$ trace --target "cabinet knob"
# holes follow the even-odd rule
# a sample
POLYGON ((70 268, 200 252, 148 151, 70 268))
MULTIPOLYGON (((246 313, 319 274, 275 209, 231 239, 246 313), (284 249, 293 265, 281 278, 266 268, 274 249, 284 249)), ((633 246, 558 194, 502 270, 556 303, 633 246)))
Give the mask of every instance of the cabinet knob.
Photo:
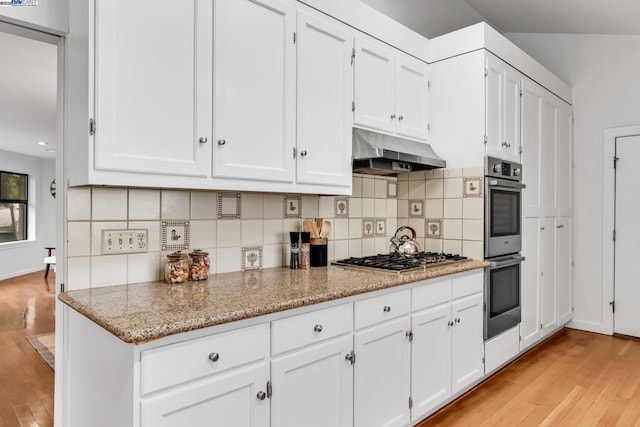
POLYGON ((401 114, 398 118, 398 120, 403 120, 404 118, 403 114, 402 116, 401 114))
POLYGON ((393 119, 397 118, 396 117, 396 114, 391 114, 390 118, 393 119))
POLYGON ((217 362, 219 359, 219 354, 215 352, 211 352, 208 357, 210 361, 215 362, 217 362))
POLYGON ((306 150, 302 150, 300 153, 300 156, 303 157, 307 156, 307 152, 306 150))
POLYGON ((389 306, 384 306, 383 308, 383 312, 388 313, 391 311, 391 307, 389 306))
POLYGON ((314 331, 319 333, 322 332, 323 329, 322 325, 318 324, 314 326, 314 331))
POLYGON ((208 142, 208 138, 206 137, 200 137, 199 139, 199 143, 204 144, 208 142))
POLYGON ((266 396, 266 393, 262 391, 259 391, 257 394, 257 399, 262 401, 265 400, 266 396))
POLYGON ((226 140, 225 139, 221 139, 217 141, 218 145, 222 146, 226 144, 226 140))
POLYGON ((503 143, 502 141, 502 146, 506 148, 510 148, 511 146, 511 144, 506 142, 505 140, 503 143))
POLYGON ((451 327, 455 324, 451 321, 448 321, 447 325, 450 327, 451 327))
POLYGON ((455 323, 459 323, 458 324, 461 322, 461 319, 459 318, 455 318, 455 323))
POLYGON ((545 230, 545 227, 540 227, 540 230, 543 231, 545 230))

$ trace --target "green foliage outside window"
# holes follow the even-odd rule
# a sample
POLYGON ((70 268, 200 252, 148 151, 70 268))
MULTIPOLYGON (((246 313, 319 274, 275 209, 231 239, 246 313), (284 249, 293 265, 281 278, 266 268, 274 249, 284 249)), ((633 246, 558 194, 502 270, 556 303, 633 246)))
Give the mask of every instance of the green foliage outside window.
POLYGON ((18 241, 27 239, 28 184, 28 176, 23 174, 0 171, 0 243, 7 242, 18 241))

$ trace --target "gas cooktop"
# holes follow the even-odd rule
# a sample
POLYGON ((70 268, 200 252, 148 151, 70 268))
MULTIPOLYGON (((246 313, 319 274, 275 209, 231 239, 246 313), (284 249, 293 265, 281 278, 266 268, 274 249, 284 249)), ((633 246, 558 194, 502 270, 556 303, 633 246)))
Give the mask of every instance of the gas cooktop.
POLYGON ((363 268, 382 270, 392 272, 401 272, 421 270, 431 267, 467 261, 469 258, 455 254, 449 254, 430 252, 420 252, 410 257, 406 257, 398 254, 381 254, 358 258, 353 257, 333 262, 334 265, 363 268))

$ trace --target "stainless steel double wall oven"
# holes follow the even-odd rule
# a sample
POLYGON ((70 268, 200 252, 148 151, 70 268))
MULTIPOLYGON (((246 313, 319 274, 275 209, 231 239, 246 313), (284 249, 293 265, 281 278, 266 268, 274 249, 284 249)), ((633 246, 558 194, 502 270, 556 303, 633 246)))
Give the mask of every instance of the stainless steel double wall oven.
POLYGON ((522 171, 522 164, 506 161, 491 157, 485 157, 485 260, 492 264, 485 269, 485 298, 484 339, 489 339, 517 325, 521 319, 521 291, 521 264, 524 259, 520 254, 521 246, 522 190, 526 187, 521 183, 522 171))

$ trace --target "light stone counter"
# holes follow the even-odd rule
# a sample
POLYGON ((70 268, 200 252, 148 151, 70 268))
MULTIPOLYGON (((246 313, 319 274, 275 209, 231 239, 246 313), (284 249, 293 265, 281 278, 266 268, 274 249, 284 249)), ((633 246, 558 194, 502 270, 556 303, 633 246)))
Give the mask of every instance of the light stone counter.
POLYGON ((59 295, 59 299, 80 313, 127 343, 140 343, 179 333, 274 313, 429 279, 486 267, 488 262, 472 261, 429 268, 417 273, 392 273, 334 266, 304 270, 290 270, 286 268, 274 268, 257 271, 228 273, 213 275, 206 281, 171 285, 161 282, 155 282, 64 292, 59 295))

